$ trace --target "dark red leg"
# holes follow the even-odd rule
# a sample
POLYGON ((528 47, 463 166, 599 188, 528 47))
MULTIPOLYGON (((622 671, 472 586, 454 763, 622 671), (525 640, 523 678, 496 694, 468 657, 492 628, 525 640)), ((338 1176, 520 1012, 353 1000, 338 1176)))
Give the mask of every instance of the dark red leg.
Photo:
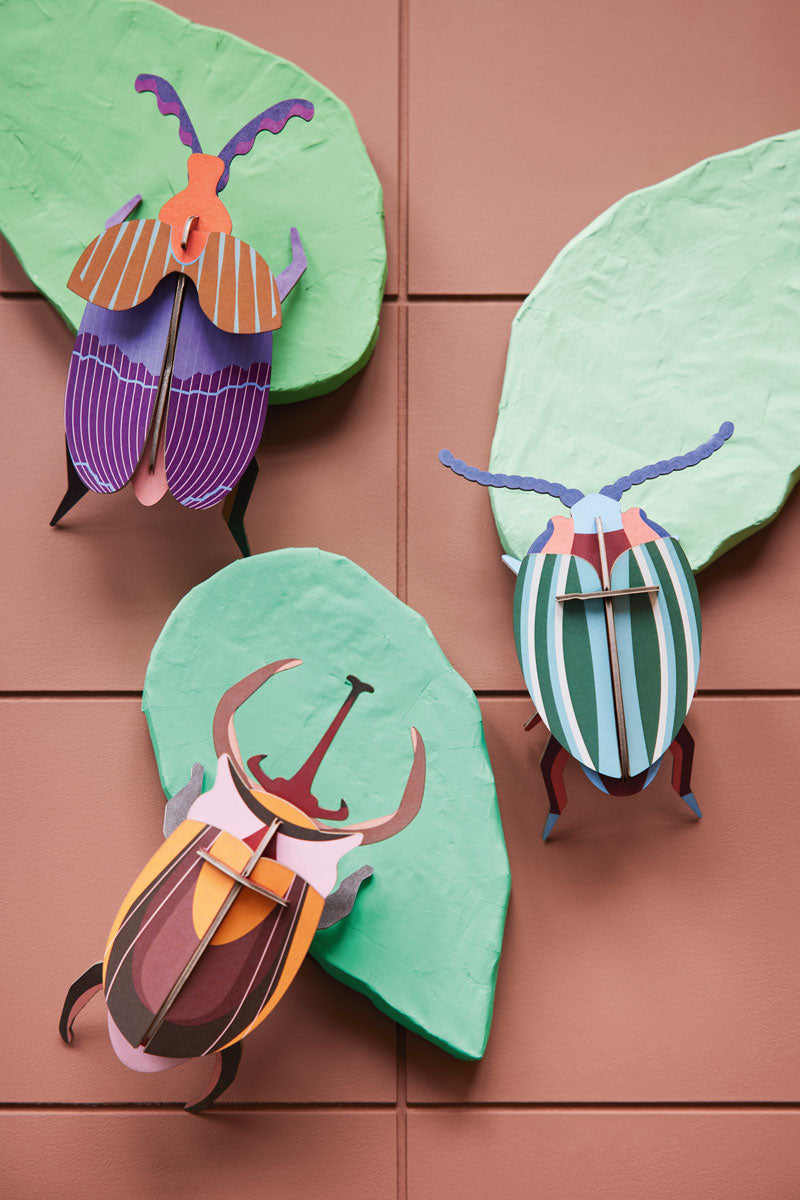
POLYGON ((540 765, 550 805, 550 811, 545 823, 542 839, 547 840, 557 820, 568 802, 563 779, 563 770, 569 757, 568 753, 551 734, 546 745, 540 765))
POLYGON ((691 789, 691 774, 694 751, 694 740, 684 724, 669 748, 673 758, 672 785, 674 789, 698 818, 703 816, 691 789))

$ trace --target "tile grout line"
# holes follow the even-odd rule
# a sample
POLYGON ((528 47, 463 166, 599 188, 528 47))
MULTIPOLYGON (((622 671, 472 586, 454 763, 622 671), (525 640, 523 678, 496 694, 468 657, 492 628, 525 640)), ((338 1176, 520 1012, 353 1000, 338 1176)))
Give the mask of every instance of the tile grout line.
POLYGON ((400 600, 406 603, 408 592, 407 518, 408 510, 408 288, 409 266, 409 141, 408 66, 409 24, 408 0, 398 0, 398 243, 397 252, 398 292, 395 302, 398 311, 397 448, 396 590, 400 600))
MULTIPOLYGON (((8 689, 0 691, 0 701, 60 701, 83 700, 112 701, 117 700, 142 702, 142 690, 108 689, 54 689, 44 690, 8 689)), ((800 697, 800 688, 774 689, 741 687, 743 688, 698 689, 694 698, 721 698, 754 700, 780 698, 794 699, 800 697)), ((474 693, 479 700, 530 699, 526 689, 498 689, 474 688, 474 693)))
MULTIPOLYGON (((409 134, 410 108, 409 102, 410 0, 398 0, 398 294, 396 302, 398 313, 398 414, 397 447, 397 592, 399 599, 405 603, 408 598, 408 517, 409 351, 409 318, 408 295, 409 265, 409 176, 410 139, 409 134)), ((408 1192, 407 1084, 407 1030, 396 1024, 396 1200, 407 1200, 408 1192)))

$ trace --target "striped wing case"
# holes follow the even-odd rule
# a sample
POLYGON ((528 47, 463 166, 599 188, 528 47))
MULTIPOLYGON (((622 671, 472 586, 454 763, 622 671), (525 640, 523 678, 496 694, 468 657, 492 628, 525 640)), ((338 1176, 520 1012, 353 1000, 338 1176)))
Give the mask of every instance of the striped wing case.
POLYGON ((194 283, 201 309, 215 326, 232 334, 252 334, 276 330, 281 324, 281 307, 277 284, 267 263, 251 246, 230 234, 209 233, 202 253, 190 263, 183 263, 172 254, 170 225, 154 218, 127 221, 112 227, 96 238, 81 255, 68 281, 68 287, 88 302, 111 311, 127 311, 148 299, 162 279, 171 274, 183 274, 194 283))
MULTIPOLYGON (((259 444, 266 418, 271 374, 272 332, 232 335, 214 325, 200 307, 196 293, 189 284, 182 311, 165 427, 165 469, 170 492, 185 506, 201 509, 216 505, 235 486, 259 444)), ((162 280, 149 298, 134 308, 115 312, 87 303, 71 359, 65 398, 65 426, 69 452, 79 476, 91 491, 107 493, 121 489, 131 478, 142 455, 151 423, 167 338, 174 288, 172 280, 162 280)))
MULTIPOLYGON (((613 779, 621 776, 606 625, 603 600, 559 602, 558 595, 599 591, 602 583, 593 564, 572 554, 532 553, 522 561, 515 596, 515 624, 518 655, 527 686, 539 714, 558 742, 582 764, 613 779)), ((667 750, 684 721, 696 687, 700 648, 700 617, 698 597, 692 571, 678 542, 670 537, 660 537, 624 551, 614 562, 611 573, 611 589, 657 585, 659 594, 615 598, 613 606, 630 761, 629 774, 635 776, 657 761, 667 750)))
POLYGON ((274 1008, 291 982, 313 938, 323 906, 323 897, 293 871, 272 859, 262 858, 248 878, 284 899, 283 906, 248 888, 242 888, 205 949, 176 992, 183 969, 192 959, 236 883, 230 876, 199 854, 203 851, 235 872, 241 871, 253 848, 218 828, 187 819, 178 827, 149 862, 124 901, 111 932, 104 962, 104 991, 110 1017, 133 1048, 146 1042, 146 1052, 169 1058, 186 1058, 212 1053, 244 1037, 274 1008))

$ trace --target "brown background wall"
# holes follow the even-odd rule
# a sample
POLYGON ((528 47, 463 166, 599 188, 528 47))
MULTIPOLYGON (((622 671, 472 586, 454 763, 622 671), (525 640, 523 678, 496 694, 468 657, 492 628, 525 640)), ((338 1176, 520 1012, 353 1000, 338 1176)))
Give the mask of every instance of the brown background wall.
POLYGON ((539 843, 546 802, 536 763, 544 737, 521 732, 530 708, 515 659, 510 614, 512 579, 501 566, 487 495, 456 483, 435 461, 443 444, 476 463, 487 462, 512 314, 563 243, 609 203, 706 157, 799 124, 800 8, 791 0, 572 0, 396 0, 306 0, 301 4, 177 0, 183 15, 225 28, 302 64, 350 104, 385 188, 390 269, 379 347, 362 376, 331 397, 270 413, 249 526, 255 551, 306 544, 348 554, 425 615, 452 661, 480 694, 515 879, 491 1040, 482 1064, 460 1064, 387 1020, 309 962, 278 1014, 249 1042, 228 1110, 193 1120, 177 1108, 205 1075, 196 1064, 153 1078, 126 1072, 110 1052, 99 1005, 85 1012, 73 1051, 58 1043, 55 1027, 65 985, 98 954, 122 891, 157 842, 162 800, 139 698, 148 652, 170 610, 189 588, 232 560, 232 545, 217 512, 194 514, 168 501, 145 513, 130 494, 85 501, 59 532, 46 524, 63 490, 62 394, 72 337, 5 252, 0 280, 3 654, 0 701, 5 757, 0 1194, 20 1200, 193 1197, 507 1200, 651 1197, 655 1200, 793 1200, 800 1195, 798 928, 800 665, 797 619, 800 496, 790 500, 779 520, 702 575, 705 641, 698 700, 689 721, 697 739, 695 790, 706 818, 697 826, 671 791, 666 770, 641 799, 603 799, 568 768, 571 802, 550 846, 539 843))

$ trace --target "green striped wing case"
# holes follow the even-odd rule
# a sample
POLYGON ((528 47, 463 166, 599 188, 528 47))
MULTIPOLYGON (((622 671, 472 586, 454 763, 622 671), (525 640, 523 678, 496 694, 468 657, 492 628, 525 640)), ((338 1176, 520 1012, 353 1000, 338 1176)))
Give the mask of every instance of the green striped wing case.
MULTIPOLYGON (((555 597, 568 593, 600 591, 602 584, 594 565, 572 554, 539 552, 527 555, 520 568, 515 596, 515 630, 518 655, 530 695, 543 721, 565 749, 585 766, 614 779, 621 776, 603 599, 559 601, 555 597)), ((657 585, 659 594, 615 598, 613 602, 631 777, 645 770, 665 753, 683 723, 695 691, 699 662, 701 627, 698 594, 690 566, 678 542, 670 537, 659 537, 621 552, 611 568, 611 589, 657 585)))

